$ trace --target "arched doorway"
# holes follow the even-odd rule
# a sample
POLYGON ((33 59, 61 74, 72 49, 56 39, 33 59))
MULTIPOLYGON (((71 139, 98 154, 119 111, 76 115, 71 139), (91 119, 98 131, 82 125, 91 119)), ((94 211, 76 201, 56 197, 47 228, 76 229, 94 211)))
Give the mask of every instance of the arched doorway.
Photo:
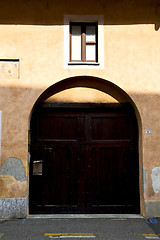
POLYGON ((116 86, 104 80, 100 79, 85 77, 71 78, 54 85, 43 94, 34 109, 31 120, 31 152, 30 175, 30 213, 115 213, 139 213, 139 171, 138 148, 138 126, 133 107, 124 92, 116 86), (117 101, 113 103, 108 102, 104 103, 87 102, 83 103, 70 103, 45 102, 49 97, 66 89, 71 89, 77 87, 84 87, 96 89, 103 92, 111 95, 117 101))

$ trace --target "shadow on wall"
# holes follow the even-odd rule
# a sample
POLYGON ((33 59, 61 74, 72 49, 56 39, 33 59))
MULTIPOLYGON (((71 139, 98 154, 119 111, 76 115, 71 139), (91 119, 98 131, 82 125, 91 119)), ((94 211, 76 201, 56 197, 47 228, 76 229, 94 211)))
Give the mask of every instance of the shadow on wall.
POLYGON ((93 5, 93 0, 82 0, 80 5, 78 0, 74 0, 74 5, 72 0, 67 0, 67 5, 65 0, 57 1, 59 0, 45 0, 47 1, 39 0, 16 0, 14 1, 10 0, 6 1, 4 0, 0 0, 0 6, 1 11, 0 20, 0 24, 11 24, 44 25, 63 25, 64 14, 86 14, 93 15, 97 14, 105 16, 105 20, 104 24, 143 24, 155 24, 155 30, 159 30, 160 5, 159 0, 130 0, 132 1, 124 0, 120 1, 114 0, 104 0, 94 1, 94 8, 93 5))
MULTIPOLYGON (((0 110, 2 110, 3 125, 2 132, 3 136, 2 139, 4 143, 11 142, 23 142, 27 140, 24 138, 29 127, 30 118, 32 113, 32 109, 37 100, 41 94, 45 92, 44 89, 39 88, 34 88, 4 87, 0 87, 0 110), (9 133, 10 129, 13 131, 9 133)), ((159 129, 159 116, 158 112, 160 112, 160 95, 156 94, 139 94, 130 92, 130 95, 135 102, 140 114, 143 122, 145 120, 144 124, 144 128, 152 128, 157 133, 159 129), (148 114, 149 109, 152 111, 148 114)), ((158 133, 151 138, 158 140, 158 133)))
MULTIPOLYGON (((48 91, 45 91, 45 89, 39 88, 23 88, 16 86, 18 87, 0 87, 0 110, 2 110, 3 115, 3 119, 7 121, 3 121, 3 126, 7 126, 10 122, 15 120, 16 122, 16 129, 14 129, 13 128, 14 138, 15 136, 16 130, 17 129, 23 125, 18 125, 18 122, 26 123, 26 121, 28 122, 32 109, 34 105, 40 96, 40 100, 43 101, 45 100, 53 94, 59 92, 58 89, 53 91, 52 93, 48 94, 48 91)), ((130 92, 132 93, 128 93, 134 100, 142 118, 142 119, 146 117, 146 125, 149 125, 153 127, 151 128, 156 128, 157 125, 157 129, 158 131, 159 121, 159 115, 157 114, 160 110, 160 95, 156 94, 141 94, 130 92), (148 109, 152 109, 152 114, 148 114, 148 109), (154 126, 153 124, 154 121, 154 126)), ((118 100, 120 100, 120 93, 117 99, 118 100)), ((126 102, 122 98, 122 102, 126 102)), ((84 84, 82 87, 86 87, 84 84)), ((107 90, 109 94, 109 89, 107 89, 107 90)), ((75 87, 77 86, 73 86, 73 88, 75 87)), ((23 133, 23 129, 21 129, 22 131, 23 133)))
MULTIPOLYGON (((31 88, 9 87, 11 88, 4 87, 0 87, 0 110, 2 110, 3 123, 2 134, 2 160, 1 164, 5 162, 7 158, 12 157, 16 158, 21 159, 24 165, 25 169, 27 169, 28 160, 27 156, 28 136, 28 131, 30 123, 30 119, 33 107, 39 97, 40 96, 45 98, 50 96, 45 89, 37 88, 31 88)), ((136 104, 139 112, 142 119, 143 129, 151 129, 152 134, 144 137, 143 144, 145 148, 144 155, 143 169, 147 169, 148 173, 148 186, 151 186, 151 178, 152 168, 159 164, 159 160, 157 156, 159 156, 159 147, 158 142, 160 142, 158 131, 159 129, 159 122, 160 102, 160 95, 152 94, 138 94, 131 92, 133 93, 128 93, 132 98, 136 104), (151 160, 154 159, 154 162, 151 160)), ((4 190, 5 194, 13 192, 12 178, 10 182, 4 177, 7 182, 4 186, 4 190)), ((154 198, 155 194, 153 190, 149 192, 150 187, 147 186, 146 193, 150 198, 154 198)), ((15 197, 24 197, 25 193, 23 193, 23 196, 16 195, 15 197)))

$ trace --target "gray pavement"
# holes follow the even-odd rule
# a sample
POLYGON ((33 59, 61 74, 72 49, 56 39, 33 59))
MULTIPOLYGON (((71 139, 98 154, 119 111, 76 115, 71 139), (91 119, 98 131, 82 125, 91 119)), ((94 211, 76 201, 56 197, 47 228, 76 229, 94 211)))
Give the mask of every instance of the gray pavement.
POLYGON ((95 218, 97 219, 92 218, 88 219, 80 218, 63 219, 53 218, 28 218, 26 219, 0 220, 0 240, 43 240, 55 239, 66 240, 106 240, 145 240, 160 239, 160 219, 158 218, 151 219, 137 218, 110 218, 95 218))

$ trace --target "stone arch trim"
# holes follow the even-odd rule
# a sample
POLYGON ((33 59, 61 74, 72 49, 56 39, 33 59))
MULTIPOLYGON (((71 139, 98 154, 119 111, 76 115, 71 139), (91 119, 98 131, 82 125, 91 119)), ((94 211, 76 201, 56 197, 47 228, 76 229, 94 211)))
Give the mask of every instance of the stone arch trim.
POLYGON ((90 76, 75 76, 77 77, 73 77, 67 78, 57 82, 46 89, 39 97, 35 103, 32 109, 30 117, 31 117, 32 113, 37 105, 39 103, 44 101, 51 96, 61 91, 77 87, 83 87, 96 89, 105 93, 116 99, 119 103, 123 103, 128 102, 133 106, 137 118, 139 130, 141 131, 141 118, 138 109, 136 105, 132 99, 125 91, 115 84, 111 82, 108 80, 102 78, 90 76))
POLYGON ((68 78, 58 82, 51 86, 43 92, 39 99, 39 101, 43 101, 49 97, 61 91, 72 88, 76 87, 80 87, 93 88, 101 91, 108 94, 120 102, 128 102, 128 98, 126 93, 120 88, 114 84, 107 80, 105 80, 101 78, 86 76, 77 76, 79 77, 74 77, 68 78))

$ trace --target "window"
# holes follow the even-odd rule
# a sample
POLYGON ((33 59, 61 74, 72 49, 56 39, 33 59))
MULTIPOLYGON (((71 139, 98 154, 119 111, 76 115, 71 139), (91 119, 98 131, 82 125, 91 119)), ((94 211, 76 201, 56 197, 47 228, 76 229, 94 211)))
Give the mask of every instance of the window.
POLYGON ((64 15, 64 68, 77 69, 104 69, 104 19, 103 15, 64 15))
POLYGON ((98 27, 97 23, 84 23, 86 22, 80 23, 76 22, 71 22, 70 25, 70 62, 98 62, 98 27))

